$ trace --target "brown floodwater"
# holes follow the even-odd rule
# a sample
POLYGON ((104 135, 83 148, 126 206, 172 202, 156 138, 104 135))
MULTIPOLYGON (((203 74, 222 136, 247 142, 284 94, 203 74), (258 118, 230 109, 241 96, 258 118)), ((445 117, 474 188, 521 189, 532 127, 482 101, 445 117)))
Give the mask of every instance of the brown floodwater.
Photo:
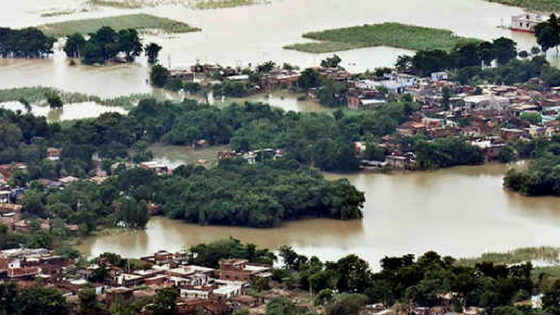
MULTIPOLYGON (((146 230, 132 233, 87 238, 78 248, 87 255, 97 255, 104 251, 116 252, 129 257, 138 257, 160 249, 177 250, 182 247, 230 236, 273 249, 281 245, 292 245, 299 251, 326 259, 335 259, 353 252, 374 263, 385 255, 419 254, 432 249, 455 256, 473 256, 488 251, 501 251, 523 246, 559 245, 560 227, 559 199, 551 197, 529 198, 502 189, 502 178, 508 166, 490 164, 476 167, 461 167, 437 171, 387 175, 364 173, 349 175, 326 175, 331 178, 347 177, 357 188, 366 192, 365 218, 360 221, 309 220, 285 223, 279 228, 265 230, 227 227, 203 227, 158 217, 151 219, 146 230)), ((20 27, 64 20, 143 12, 179 20, 201 28, 201 32, 167 36, 146 36, 145 42, 153 41, 163 46, 160 58, 164 65, 173 67, 190 65, 196 61, 241 66, 272 60, 278 63, 288 62, 303 67, 318 65, 321 59, 330 54, 315 55, 282 49, 285 45, 306 41, 300 34, 311 31, 390 21, 452 30, 459 35, 488 40, 503 36, 515 39, 523 50, 535 45, 534 35, 513 33, 498 26, 508 23, 511 16, 523 10, 480 0, 403 0, 383 1, 361 0, 273 0, 271 4, 224 9, 199 11, 173 5, 135 10, 108 9, 47 18, 39 15, 52 9, 65 10, 84 0, 19 0, 6 5, 0 12, 0 26, 20 27)), ((44 60, 0 60, 0 88, 42 85, 104 97, 153 92, 147 81, 149 71, 144 58, 133 64, 101 67, 70 66, 63 53, 57 52, 52 59, 44 60)), ((400 49, 378 47, 339 52, 344 66, 353 72, 393 65, 398 55, 412 52, 400 49)), ((290 99, 275 99, 273 95, 269 100, 281 107, 297 110, 312 110, 290 99)), ((169 156, 163 151, 158 157, 181 162, 181 156, 169 156)), ((552 51, 549 57, 556 66, 559 59, 552 51)))
POLYGON ((346 177, 359 189, 365 192, 367 201, 364 210, 365 219, 347 222, 325 219, 315 219, 283 223, 281 227, 270 229, 257 229, 216 226, 199 226, 156 216, 151 219, 146 230, 114 235, 86 238, 78 248, 85 255, 97 255, 105 251, 116 252, 129 257, 138 257, 161 249, 177 250, 183 247, 228 237, 232 237, 264 247, 275 249, 282 245, 292 245, 300 252, 310 255, 316 255, 323 259, 335 259, 354 252, 374 264, 386 255, 419 254, 429 250, 435 250, 444 254, 465 257, 475 256, 488 251, 504 251, 520 247, 545 245, 560 246, 560 206, 558 198, 550 197, 529 198, 505 190, 502 186, 502 178, 509 165, 489 164, 482 166, 452 168, 438 171, 395 174, 390 175, 366 173, 347 175, 326 174, 329 179, 346 177))
MULTIPOLYGON (((323 112, 329 109, 327 107, 321 106, 317 100, 313 101, 305 100, 299 100, 300 94, 293 94, 288 91, 284 90, 270 93, 262 93, 243 98, 214 98, 211 92, 208 97, 208 104, 219 106, 226 106, 234 103, 239 104, 243 104, 246 102, 256 102, 268 104, 274 107, 282 108, 286 111, 303 112, 323 112)), ((197 96, 193 99, 204 102, 206 101, 202 96, 197 96)), ((187 96, 187 98, 194 98, 191 96, 187 96)))
MULTIPOLYGON (((304 67, 318 65, 323 58, 331 54, 311 54, 282 49, 285 45, 308 41, 300 36, 306 32, 334 28, 391 21, 424 26, 450 29, 459 35, 489 40, 502 36, 511 37, 517 41, 521 49, 527 49, 535 45, 535 37, 529 34, 513 33, 498 26, 507 24, 511 16, 523 10, 480 0, 403 0, 383 1, 361 0, 346 1, 334 0, 273 0, 270 4, 211 10, 192 10, 180 5, 166 5, 130 10, 107 9, 50 17, 41 17, 41 13, 54 9, 62 10, 74 7, 84 0, 55 0, 47 2, 40 0, 23 0, 14 2, 0 12, 0 25, 15 27, 21 27, 65 20, 106 16, 128 13, 143 12, 179 20, 201 28, 201 32, 174 35, 146 36, 145 42, 154 41, 164 47, 159 57, 164 65, 173 67, 191 65, 196 61, 234 66, 260 63, 271 59, 280 64, 287 62, 304 67)), ((0 88, 41 85, 106 97, 136 93, 148 93, 153 90, 146 82, 149 70, 144 59, 140 57, 136 64, 100 67, 69 66, 64 54, 59 52, 50 60, 0 60, 0 88)), ((406 50, 384 47, 351 50, 338 53, 343 60, 342 65, 355 72, 382 66, 392 66, 398 55, 412 53, 406 50)), ((555 55, 552 51, 549 57, 555 60, 555 55)))
MULTIPOLYGON (((120 107, 106 106, 101 105, 94 102, 82 102, 78 103, 73 103, 65 104, 63 108, 59 109, 52 109, 46 106, 31 105, 31 113, 37 116, 45 116, 49 122, 58 122, 68 120, 72 120, 97 117, 104 113, 111 112, 116 112, 122 114, 127 114, 126 110, 120 107)), ((0 104, 0 108, 8 109, 14 111, 20 111, 25 112, 24 106, 19 102, 5 102, 0 104)))

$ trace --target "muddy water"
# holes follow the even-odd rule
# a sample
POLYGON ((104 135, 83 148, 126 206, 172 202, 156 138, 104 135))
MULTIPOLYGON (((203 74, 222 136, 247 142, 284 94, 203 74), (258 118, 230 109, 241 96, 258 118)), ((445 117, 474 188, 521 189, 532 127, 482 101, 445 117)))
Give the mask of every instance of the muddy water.
MULTIPOLYGON (((77 13, 69 16, 41 17, 40 13, 50 9, 71 7, 82 0, 57 0, 47 3, 41 0, 22 0, 11 3, 8 10, 0 10, 0 24, 15 27, 34 25, 63 20, 95 17, 137 12, 144 12, 180 20, 201 28, 203 32, 145 38, 146 42, 155 41, 164 47, 160 59, 165 66, 180 66, 191 65, 196 61, 234 65, 254 64, 270 60, 280 63, 287 62, 304 67, 316 65, 327 55, 315 55, 281 49, 284 45, 307 41, 300 36, 306 32, 331 28, 377 23, 389 21, 449 29, 462 36, 476 37, 489 40, 501 36, 511 37, 518 41, 521 48, 526 49, 534 45, 534 36, 510 32, 498 27, 508 23, 511 15, 521 13, 520 9, 500 5, 479 0, 405 0, 383 1, 361 0, 346 1, 334 0, 274 0, 271 4, 212 10, 193 10, 180 6, 171 5, 132 10, 107 9, 91 12, 77 13)), ((149 73, 144 59, 133 65, 121 65, 101 68, 89 67, 69 67, 63 55, 59 54, 51 60, 39 61, 0 61, 0 88, 37 85, 52 86, 62 89, 107 97, 126 94, 150 92, 151 88, 145 83, 149 73)), ((380 47, 340 52, 345 67, 352 71, 362 71, 376 67, 393 65, 398 55, 410 52, 400 49, 380 47)))
MULTIPOLYGON (((111 112, 117 112, 121 114, 126 114, 127 111, 119 107, 111 107, 105 106, 92 102, 82 102, 80 103, 76 103, 66 104, 62 109, 51 109, 47 106, 43 106, 31 105, 31 111, 34 115, 47 117, 47 121, 56 122, 67 120, 72 120, 97 117, 104 113, 111 112)), ((24 106, 18 102, 7 102, 3 103, 0 103, 0 108, 9 109, 9 110, 26 112, 24 106)))
MULTIPOLYGON (((249 242, 273 249, 285 244, 292 245, 303 253, 316 255, 324 259, 335 259, 350 253, 356 253, 374 264, 385 255, 419 254, 432 249, 442 253, 461 257, 478 255, 487 251, 503 251, 523 246, 560 245, 560 208, 557 197, 527 198, 502 189, 502 177, 508 167, 503 165, 491 164, 477 167, 461 167, 437 171, 387 175, 362 173, 354 175, 344 175, 359 189, 365 191, 367 200, 364 211, 365 217, 362 221, 345 222, 321 219, 285 223, 279 228, 262 230, 258 229, 223 227, 203 227, 159 217, 151 218, 147 230, 133 233, 87 238, 79 248, 80 252, 90 255, 97 255, 104 251, 110 251, 134 258, 160 249, 177 250, 183 247, 231 236, 249 242)), ((329 178, 334 179, 344 176, 329 174, 329 178)))
MULTIPOLYGON (((202 227, 154 217, 144 232, 88 238, 79 248, 85 254, 96 255, 104 251, 112 251, 134 258, 161 249, 176 250, 184 246, 230 236, 273 249, 284 244, 294 245, 302 253, 317 255, 325 259, 335 259, 349 253, 356 253, 374 263, 385 255, 418 254, 430 249, 457 256, 472 256, 487 251, 506 250, 521 246, 558 245, 560 230, 560 211, 557 198, 527 198, 503 190, 501 183, 506 167, 500 164, 398 175, 360 174, 347 176, 358 188, 366 192, 365 218, 361 221, 344 222, 328 220, 314 220, 286 223, 279 228, 267 230, 221 227, 202 227)), ((145 42, 155 41, 164 47, 160 57, 165 66, 187 66, 197 61, 239 66, 271 60, 281 63, 287 62, 304 67, 317 65, 325 55, 314 55, 281 49, 285 45, 306 41, 300 37, 305 32, 325 29, 391 21, 433 27, 450 29, 459 35, 489 40, 503 35, 517 40, 521 49, 527 49, 535 44, 534 36, 510 32, 498 27, 509 22, 510 16, 523 10, 477 0, 403 0, 383 1, 361 0, 346 1, 334 0, 274 0, 272 4, 219 10, 196 11, 177 6, 164 6, 129 11, 108 10, 47 18, 40 17, 40 12, 50 6, 62 8, 73 5, 77 0, 19 0, 0 10, 0 25, 19 27, 62 20, 94 17, 136 12, 144 12, 180 20, 201 28, 202 32, 162 37, 146 37, 145 42)), ((36 61, 22 60, 0 60, 0 88, 40 85, 107 97, 152 91, 146 81, 149 71, 143 59, 134 64, 103 67, 70 66, 62 54, 58 53, 52 59, 36 61)), ((375 67, 392 65, 398 55, 409 52, 398 49, 379 47, 340 52, 345 67, 352 71, 361 71, 375 67)))
MULTIPOLYGON (((241 104, 248 102, 269 104, 270 106, 284 109, 285 111, 306 112, 323 112, 329 109, 320 105, 318 101, 298 100, 301 95, 297 95, 286 91, 277 91, 279 92, 268 93, 264 93, 244 98, 214 98, 211 92, 208 97, 208 104, 219 106, 226 106, 232 104, 232 103, 241 104)), ((202 102, 207 102, 203 97, 198 96, 193 98, 202 102)), ((186 96, 192 98, 192 96, 186 96)))

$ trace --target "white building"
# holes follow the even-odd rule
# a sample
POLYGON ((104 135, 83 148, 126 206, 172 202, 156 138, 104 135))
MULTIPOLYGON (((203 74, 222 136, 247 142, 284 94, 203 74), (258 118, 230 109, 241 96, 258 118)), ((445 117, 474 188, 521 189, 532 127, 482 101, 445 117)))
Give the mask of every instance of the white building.
POLYGON ((442 72, 435 72, 431 74, 431 79, 434 81, 438 81, 447 80, 449 77, 448 73, 444 71, 440 71, 442 72))
POLYGON ((545 17, 539 14, 526 13, 520 15, 512 16, 511 21, 511 29, 514 31, 518 31, 525 32, 534 33, 535 27, 537 24, 546 20, 545 17))
POLYGON ((505 98, 506 97, 495 96, 491 94, 487 94, 483 95, 475 95, 466 97, 463 99, 465 103, 465 107, 472 110, 496 110, 502 112, 508 109, 510 105, 509 99, 505 98))

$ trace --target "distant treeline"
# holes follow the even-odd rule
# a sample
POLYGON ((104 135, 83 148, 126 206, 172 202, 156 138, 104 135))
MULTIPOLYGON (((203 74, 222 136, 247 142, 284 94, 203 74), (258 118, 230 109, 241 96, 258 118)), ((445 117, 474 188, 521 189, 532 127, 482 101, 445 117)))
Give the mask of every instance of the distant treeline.
POLYGON ((52 53, 52 50, 55 39, 47 36, 40 30, 34 27, 18 30, 7 28, 0 28, 0 56, 7 58, 41 58, 48 54, 52 53))

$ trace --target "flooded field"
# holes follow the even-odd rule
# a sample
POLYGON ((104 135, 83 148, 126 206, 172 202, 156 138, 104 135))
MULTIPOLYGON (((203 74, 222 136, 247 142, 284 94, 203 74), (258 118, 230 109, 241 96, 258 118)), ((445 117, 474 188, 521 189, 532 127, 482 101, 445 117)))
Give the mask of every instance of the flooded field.
MULTIPOLYGON (((308 41, 300 36, 305 32, 390 21, 432 27, 449 29, 461 36, 480 38, 488 40, 503 36, 514 38, 522 49, 528 49, 535 45, 534 35, 515 33, 499 27, 508 23, 511 16, 523 10, 478 0, 453 0, 451 6, 449 1, 441 0, 424 1, 420 0, 373 1, 367 0, 344 1, 332 0, 277 0, 268 4, 211 10, 194 10, 182 5, 161 5, 136 9, 123 9, 107 8, 90 12, 80 12, 70 15, 42 17, 41 12, 52 6, 63 8, 74 5, 79 0, 57 0, 47 4, 38 0, 22 0, 10 5, 10 10, 0 11, 0 24, 12 27, 21 27, 74 19, 97 17, 142 12, 186 22, 190 25, 201 28, 202 32, 172 35, 146 36, 145 42, 156 42, 164 47, 159 57, 165 66, 188 66, 198 61, 206 63, 219 63, 225 66, 242 66, 272 60, 280 64, 286 62, 304 67, 318 65, 322 59, 331 54, 317 55, 282 49, 285 45, 308 41)), ((140 57, 136 64, 101 67, 69 66, 62 53, 58 53, 50 60, 0 60, 0 88, 41 85, 55 87, 65 90, 108 97, 138 93, 148 93, 153 90, 147 83, 149 70, 144 59, 140 57)), ((351 50, 339 53, 343 60, 342 65, 353 72, 384 66, 392 66, 399 55, 412 53, 406 50, 384 47, 351 50)))
MULTIPOLYGON (((47 106, 43 106, 31 105, 31 111, 34 115, 47 117, 49 121, 54 122, 87 118, 94 118, 99 116, 104 113, 111 112, 117 112, 125 115, 127 111, 118 107, 110 107, 97 104, 93 102, 84 102, 82 103, 77 103, 67 104, 61 109, 52 109, 47 106)), ((9 109, 15 111, 19 110, 25 113, 25 108, 20 102, 6 102, 4 103, 0 103, 0 108, 9 109)))

